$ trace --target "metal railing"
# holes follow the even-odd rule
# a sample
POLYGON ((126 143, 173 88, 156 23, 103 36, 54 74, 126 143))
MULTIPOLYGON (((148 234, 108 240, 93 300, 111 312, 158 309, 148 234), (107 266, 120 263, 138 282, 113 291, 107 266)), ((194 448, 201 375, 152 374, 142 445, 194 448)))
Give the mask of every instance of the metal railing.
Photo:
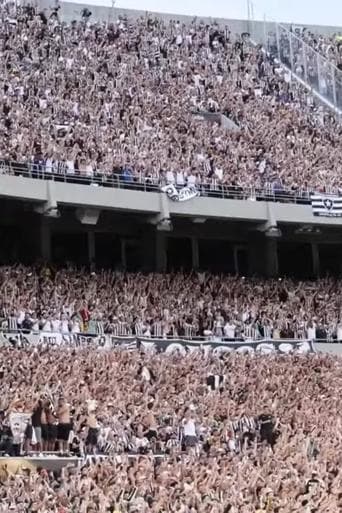
POLYGON ((342 71, 335 66, 334 64, 308 44, 294 32, 284 26, 276 23, 274 32, 268 33, 265 43, 265 47, 271 56, 276 58, 318 95, 324 99, 326 104, 335 110, 337 114, 341 115, 342 111, 342 71))
MULTIPOLYGON (((96 172, 91 176, 87 176, 76 170, 71 174, 66 171, 60 172, 54 172, 46 169, 44 165, 28 163, 7 162, 0 164, 0 174, 42 180, 48 180, 59 182, 97 187, 107 187, 155 193, 160 192, 160 188, 167 183, 164 179, 157 180, 141 175, 132 174, 127 176, 123 173, 108 173, 96 172)), ((264 201, 303 204, 311 204, 310 195, 316 191, 306 188, 299 188, 295 190, 289 188, 276 186, 269 184, 262 186, 242 186, 202 182, 195 184, 201 196, 214 198, 259 201, 264 201)), ((339 194, 338 190, 330 190, 320 191, 329 194, 339 194)), ((182 185, 173 184, 180 189, 182 185)))

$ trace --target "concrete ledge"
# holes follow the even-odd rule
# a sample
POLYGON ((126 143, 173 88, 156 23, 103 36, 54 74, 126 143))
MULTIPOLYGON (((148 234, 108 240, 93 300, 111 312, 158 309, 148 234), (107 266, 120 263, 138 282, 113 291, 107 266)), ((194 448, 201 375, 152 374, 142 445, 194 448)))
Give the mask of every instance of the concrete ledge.
POLYGON ((342 343, 338 342, 334 343, 314 343, 314 345, 315 351, 329 354, 334 355, 341 356, 342 354, 342 343))
MULTIPOLYGON (((60 205, 65 205, 73 207, 82 207, 142 213, 148 214, 158 214, 162 209, 161 192, 148 192, 118 188, 105 187, 59 182, 7 175, 0 175, 0 197, 28 201, 34 203, 43 203, 51 200, 60 205)), ((167 199, 169 211, 171 216, 242 221, 249 221, 256 223, 265 223, 269 218, 269 210, 271 206, 273 220, 279 224, 288 224, 324 226, 342 226, 342 218, 320 217, 314 216, 310 205, 304 205, 289 203, 283 203, 214 197, 207 197, 203 196, 184 202, 174 202, 167 199)))

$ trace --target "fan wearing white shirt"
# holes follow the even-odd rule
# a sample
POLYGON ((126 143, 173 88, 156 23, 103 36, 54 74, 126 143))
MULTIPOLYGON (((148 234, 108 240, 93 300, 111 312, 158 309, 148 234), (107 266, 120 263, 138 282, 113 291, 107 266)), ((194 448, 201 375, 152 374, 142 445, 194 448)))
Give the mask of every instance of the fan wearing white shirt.
MULTIPOLYGON (((342 324, 340 321, 337 326, 337 340, 340 341, 342 340, 342 324)), ((316 337, 316 332, 315 335, 316 337)))
POLYGON ((60 328, 60 332, 63 333, 69 333, 69 322, 66 315, 64 314, 62 314, 61 319, 60 328))
MULTIPOLYGON (((309 322, 307 328, 307 338, 310 340, 315 340, 316 338, 316 324, 313 322, 309 322)), ((342 330, 340 334, 342 337, 342 330)))
POLYGON ((149 441, 146 437, 141 434, 139 435, 141 436, 134 436, 132 440, 132 441, 134 445, 134 449, 138 451, 139 452, 143 452, 147 450, 150 446, 150 442, 149 441))
POLYGON ((42 320, 41 321, 41 330, 47 332, 51 332, 52 330, 52 326, 51 321, 47 316, 43 316, 42 320))
POLYGON ((224 327, 224 334, 226 338, 233 339, 235 338, 235 334, 236 328, 235 324, 231 321, 227 321, 224 327))
POLYGON ((216 167, 214 171, 214 175, 221 181, 223 177, 223 170, 222 168, 218 168, 216 167))
POLYGON ((71 332, 74 333, 81 333, 81 328, 80 321, 76 318, 74 318, 70 323, 71 332))
POLYGON ((201 75, 197 74, 196 73, 193 77, 194 83, 196 87, 199 87, 201 79, 201 75))
POLYGON ((176 43, 179 47, 182 44, 183 40, 181 33, 180 35, 179 33, 176 37, 176 43))
POLYGON ((53 158, 49 157, 48 157, 45 162, 45 171, 49 173, 52 173, 53 171, 53 158))
POLYGON ((196 422, 194 416, 189 409, 186 413, 185 417, 182 421, 182 426, 183 442, 186 449, 191 448, 196 448, 198 442, 196 426, 196 422))
POLYGON ((238 446, 236 440, 236 439, 232 430, 228 430, 226 435, 227 447, 230 453, 237 453, 238 451, 238 446))
POLYGON ((175 176, 173 171, 170 170, 166 172, 166 180, 167 184, 175 184, 175 176))
POLYGON ((74 175, 75 173, 75 164, 73 160, 67 160, 65 164, 66 164, 66 173, 69 175, 74 175))
POLYGON ((51 322, 52 331, 55 332, 59 332, 60 330, 60 320, 56 317, 52 319, 51 322))
POLYGON ((91 162, 88 162, 85 167, 85 175, 88 177, 93 177, 94 173, 93 166, 91 162))
POLYGON ((17 322, 20 327, 23 322, 25 318, 25 312, 22 310, 20 310, 18 315, 17 322))
POLYGON ((188 185, 191 186, 189 185, 195 186, 196 184, 196 175, 195 175, 192 173, 190 173, 187 178, 187 185, 188 185))
POLYGON ((177 171, 176 176, 176 182, 177 186, 182 187, 184 187, 185 183, 185 180, 183 171, 177 171))

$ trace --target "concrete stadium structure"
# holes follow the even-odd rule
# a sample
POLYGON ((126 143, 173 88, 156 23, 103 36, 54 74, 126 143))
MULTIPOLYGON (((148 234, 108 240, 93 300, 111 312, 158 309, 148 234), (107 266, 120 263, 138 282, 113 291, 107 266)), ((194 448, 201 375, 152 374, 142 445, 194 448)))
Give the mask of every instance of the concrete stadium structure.
MULTIPOLYGON (((342 270, 342 218, 314 217, 309 201, 296 203, 288 198, 249 197, 245 195, 222 197, 218 193, 211 197, 200 197, 184 203, 172 202, 156 189, 152 191, 128 189, 118 183, 113 187, 92 186, 35 179, 25 176, 9 176, 3 173, 0 177, 0 232, 4 241, 0 256, 4 262, 6 249, 10 251, 12 260, 22 253, 27 261, 33 261, 37 258, 62 261, 71 260, 76 256, 81 264, 111 265, 133 270, 137 269, 162 271, 184 268, 205 269, 249 275, 257 274, 266 276, 293 275, 312 277, 322 276, 327 273, 340 275, 342 270), (221 261, 212 269, 210 260, 219 255, 221 261), (68 247, 72 242, 74 249, 69 251, 68 247)), ((232 33, 252 32, 255 40, 262 42, 266 32, 274 30, 274 25, 248 20, 221 20, 217 23, 229 26, 232 33)), ((94 20, 113 21, 125 13, 134 17, 145 16, 145 12, 88 5, 94 20)), ((79 19, 85 5, 62 1, 60 14, 63 20, 79 19)), ((314 31, 325 33, 339 32, 339 27, 309 27, 314 31)), ((163 19, 179 19, 186 23, 191 22, 191 17, 162 14, 163 19)), ((51 9, 52 2, 39 0, 38 5, 41 9, 51 9)))

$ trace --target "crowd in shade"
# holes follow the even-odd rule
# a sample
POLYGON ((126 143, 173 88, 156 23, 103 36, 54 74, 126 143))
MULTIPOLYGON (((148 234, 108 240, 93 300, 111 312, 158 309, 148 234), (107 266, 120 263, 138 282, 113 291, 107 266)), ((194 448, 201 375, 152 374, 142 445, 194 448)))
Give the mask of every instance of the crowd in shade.
POLYGON ((253 45, 248 34, 232 34, 228 27, 203 23, 199 18, 188 24, 146 16, 138 19, 120 18, 110 23, 99 23, 85 15, 69 25, 60 20, 58 10, 37 12, 31 6, 19 7, 8 3, 1 6, 1 74, 0 83, 1 113, 0 120, 2 171, 20 174, 30 170, 33 176, 65 176, 71 179, 98 180, 109 184, 118 174, 125 183, 192 185, 217 190, 232 186, 259 188, 275 192, 316 190, 336 191, 341 185, 340 169, 341 131, 333 116, 314 103, 312 97, 259 46, 253 45), (229 130, 218 123, 208 124, 193 113, 204 112, 224 113, 236 126, 238 130, 229 130))
POLYGON ((0 268, 0 317, 3 329, 15 332, 22 329, 25 333, 39 331, 61 333, 82 333, 94 335, 110 334, 114 336, 169 337, 190 339, 197 337, 249 340, 266 338, 283 339, 289 338, 342 340, 342 323, 341 282, 328 278, 315 281, 293 281, 289 279, 266 280, 225 275, 215 275, 203 272, 159 274, 127 273, 115 271, 100 271, 96 273, 71 267, 59 269, 52 267, 27 267, 21 266, 4 266, 0 268))
POLYGON ((1 347, 1 392, 1 440, 15 448, 21 443, 25 450, 57 447, 75 454, 86 453, 88 457, 79 469, 67 465, 61 473, 25 468, 21 473, 11 473, 9 466, 1 468, 0 511, 73 513, 118 512, 251 513, 336 512, 341 509, 341 446, 340 413, 341 361, 329 355, 249 355, 233 353, 216 356, 194 352, 184 356, 122 350, 100 351, 94 349, 56 350, 20 349, 1 347), (8 418, 14 412, 27 412, 31 419, 21 440, 11 440, 8 418))

